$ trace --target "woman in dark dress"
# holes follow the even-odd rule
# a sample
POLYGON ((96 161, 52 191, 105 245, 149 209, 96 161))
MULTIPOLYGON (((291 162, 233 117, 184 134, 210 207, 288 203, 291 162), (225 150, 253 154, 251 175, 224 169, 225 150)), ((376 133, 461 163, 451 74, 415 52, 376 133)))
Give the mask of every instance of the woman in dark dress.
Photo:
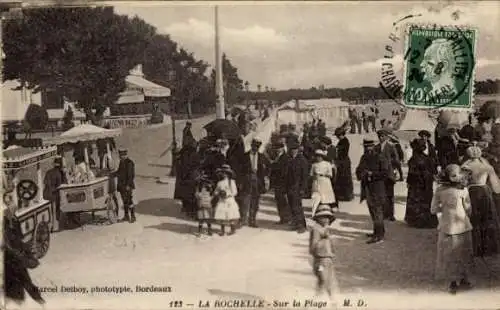
POLYGON ((198 176, 201 159, 197 151, 197 146, 196 141, 192 140, 181 149, 178 163, 176 180, 175 185, 174 199, 178 199, 182 201, 182 211, 193 218, 196 213, 195 195, 198 176))
POLYGON ((354 199, 353 190, 353 184, 351 166, 351 162, 349 156, 349 148, 350 146, 349 141, 346 136, 346 130, 344 127, 340 127, 335 130, 335 134, 339 141, 336 147, 337 153, 335 164, 337 169, 337 173, 334 190, 337 201, 350 201, 354 199))
POLYGON ((412 152, 412 156, 408 163, 409 170, 407 179, 408 189, 406 211, 404 220, 409 226, 419 228, 433 228, 437 227, 438 221, 436 216, 430 212, 433 195, 433 187, 434 177, 437 172, 435 163, 432 157, 425 154, 426 144, 425 140, 421 139, 416 139, 411 142, 412 152))

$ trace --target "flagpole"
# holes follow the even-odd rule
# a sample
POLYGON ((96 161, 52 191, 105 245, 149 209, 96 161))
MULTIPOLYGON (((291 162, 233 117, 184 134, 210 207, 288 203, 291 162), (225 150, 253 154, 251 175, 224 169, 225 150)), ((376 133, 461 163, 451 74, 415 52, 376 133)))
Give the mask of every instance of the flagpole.
POLYGON ((218 10, 218 6, 215 6, 215 54, 216 60, 215 58, 216 80, 216 119, 225 119, 225 111, 223 75, 222 64, 222 59, 220 53, 220 46, 219 27, 218 10))

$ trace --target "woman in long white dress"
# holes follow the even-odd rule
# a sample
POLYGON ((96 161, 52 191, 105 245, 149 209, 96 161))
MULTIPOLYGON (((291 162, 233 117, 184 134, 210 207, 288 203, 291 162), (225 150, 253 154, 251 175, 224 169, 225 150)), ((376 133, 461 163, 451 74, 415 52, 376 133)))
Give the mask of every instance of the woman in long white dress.
POLYGON ((332 185, 331 179, 333 176, 333 171, 334 167, 327 159, 327 152, 323 150, 319 149, 315 151, 316 158, 316 162, 312 165, 310 175, 313 179, 312 186, 312 195, 311 195, 313 202, 313 217, 316 211, 316 207, 320 204, 327 204, 333 207, 336 203, 336 200, 332 185))

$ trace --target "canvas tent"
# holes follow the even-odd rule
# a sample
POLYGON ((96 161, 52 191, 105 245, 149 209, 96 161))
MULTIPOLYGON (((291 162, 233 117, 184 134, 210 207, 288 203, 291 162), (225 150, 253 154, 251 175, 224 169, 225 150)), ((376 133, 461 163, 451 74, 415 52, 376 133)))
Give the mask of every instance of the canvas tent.
POLYGON ((329 99, 305 100, 299 100, 298 102, 294 100, 287 102, 281 106, 277 112, 277 125, 292 123, 297 124, 297 127, 301 127, 304 123, 312 121, 315 117, 323 120, 328 128, 338 127, 349 118, 349 105, 347 102, 343 102, 340 98, 335 98, 329 99))
POLYGON ((427 110, 408 109, 404 118, 398 129, 400 131, 413 131, 426 130, 432 133, 435 129, 436 124, 434 120, 430 117, 427 110))

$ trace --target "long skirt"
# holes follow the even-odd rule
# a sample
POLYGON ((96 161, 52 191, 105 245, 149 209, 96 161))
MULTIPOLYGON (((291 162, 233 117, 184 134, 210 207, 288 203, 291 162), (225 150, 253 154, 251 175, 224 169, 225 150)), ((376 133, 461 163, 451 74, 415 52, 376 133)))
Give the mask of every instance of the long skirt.
POLYGON ((320 202, 324 204, 332 204, 336 202, 334 191, 333 191, 331 179, 327 177, 320 176, 313 180, 312 185, 312 191, 313 195, 315 193, 319 194, 320 198, 320 202))
POLYGON ((436 228, 438 224, 437 216, 431 213, 430 211, 433 194, 432 181, 427 184, 409 184, 408 189, 405 217, 404 220, 410 227, 421 228, 436 228))
POLYGON ((336 199, 339 201, 350 201, 354 199, 353 190, 353 184, 351 166, 351 162, 349 158, 344 159, 336 161, 337 173, 334 190, 336 199))
POLYGON ((214 219, 219 222, 223 224, 227 224, 235 222, 239 220, 240 216, 239 207, 234 197, 229 197, 221 200, 216 204, 215 210, 214 219))
POLYGON ((491 190, 488 186, 484 185, 485 186, 470 186, 468 190, 471 199, 472 211, 471 222, 473 226, 472 236, 474 251, 474 255, 477 257, 481 257, 494 255, 500 252, 500 220, 499 215, 493 200, 493 196, 491 190))
POLYGON ((439 231, 438 237, 437 250, 437 256, 435 274, 436 280, 445 280, 449 282, 456 281, 466 278, 472 266, 473 260, 472 238, 471 231, 460 234, 449 235, 439 231))

